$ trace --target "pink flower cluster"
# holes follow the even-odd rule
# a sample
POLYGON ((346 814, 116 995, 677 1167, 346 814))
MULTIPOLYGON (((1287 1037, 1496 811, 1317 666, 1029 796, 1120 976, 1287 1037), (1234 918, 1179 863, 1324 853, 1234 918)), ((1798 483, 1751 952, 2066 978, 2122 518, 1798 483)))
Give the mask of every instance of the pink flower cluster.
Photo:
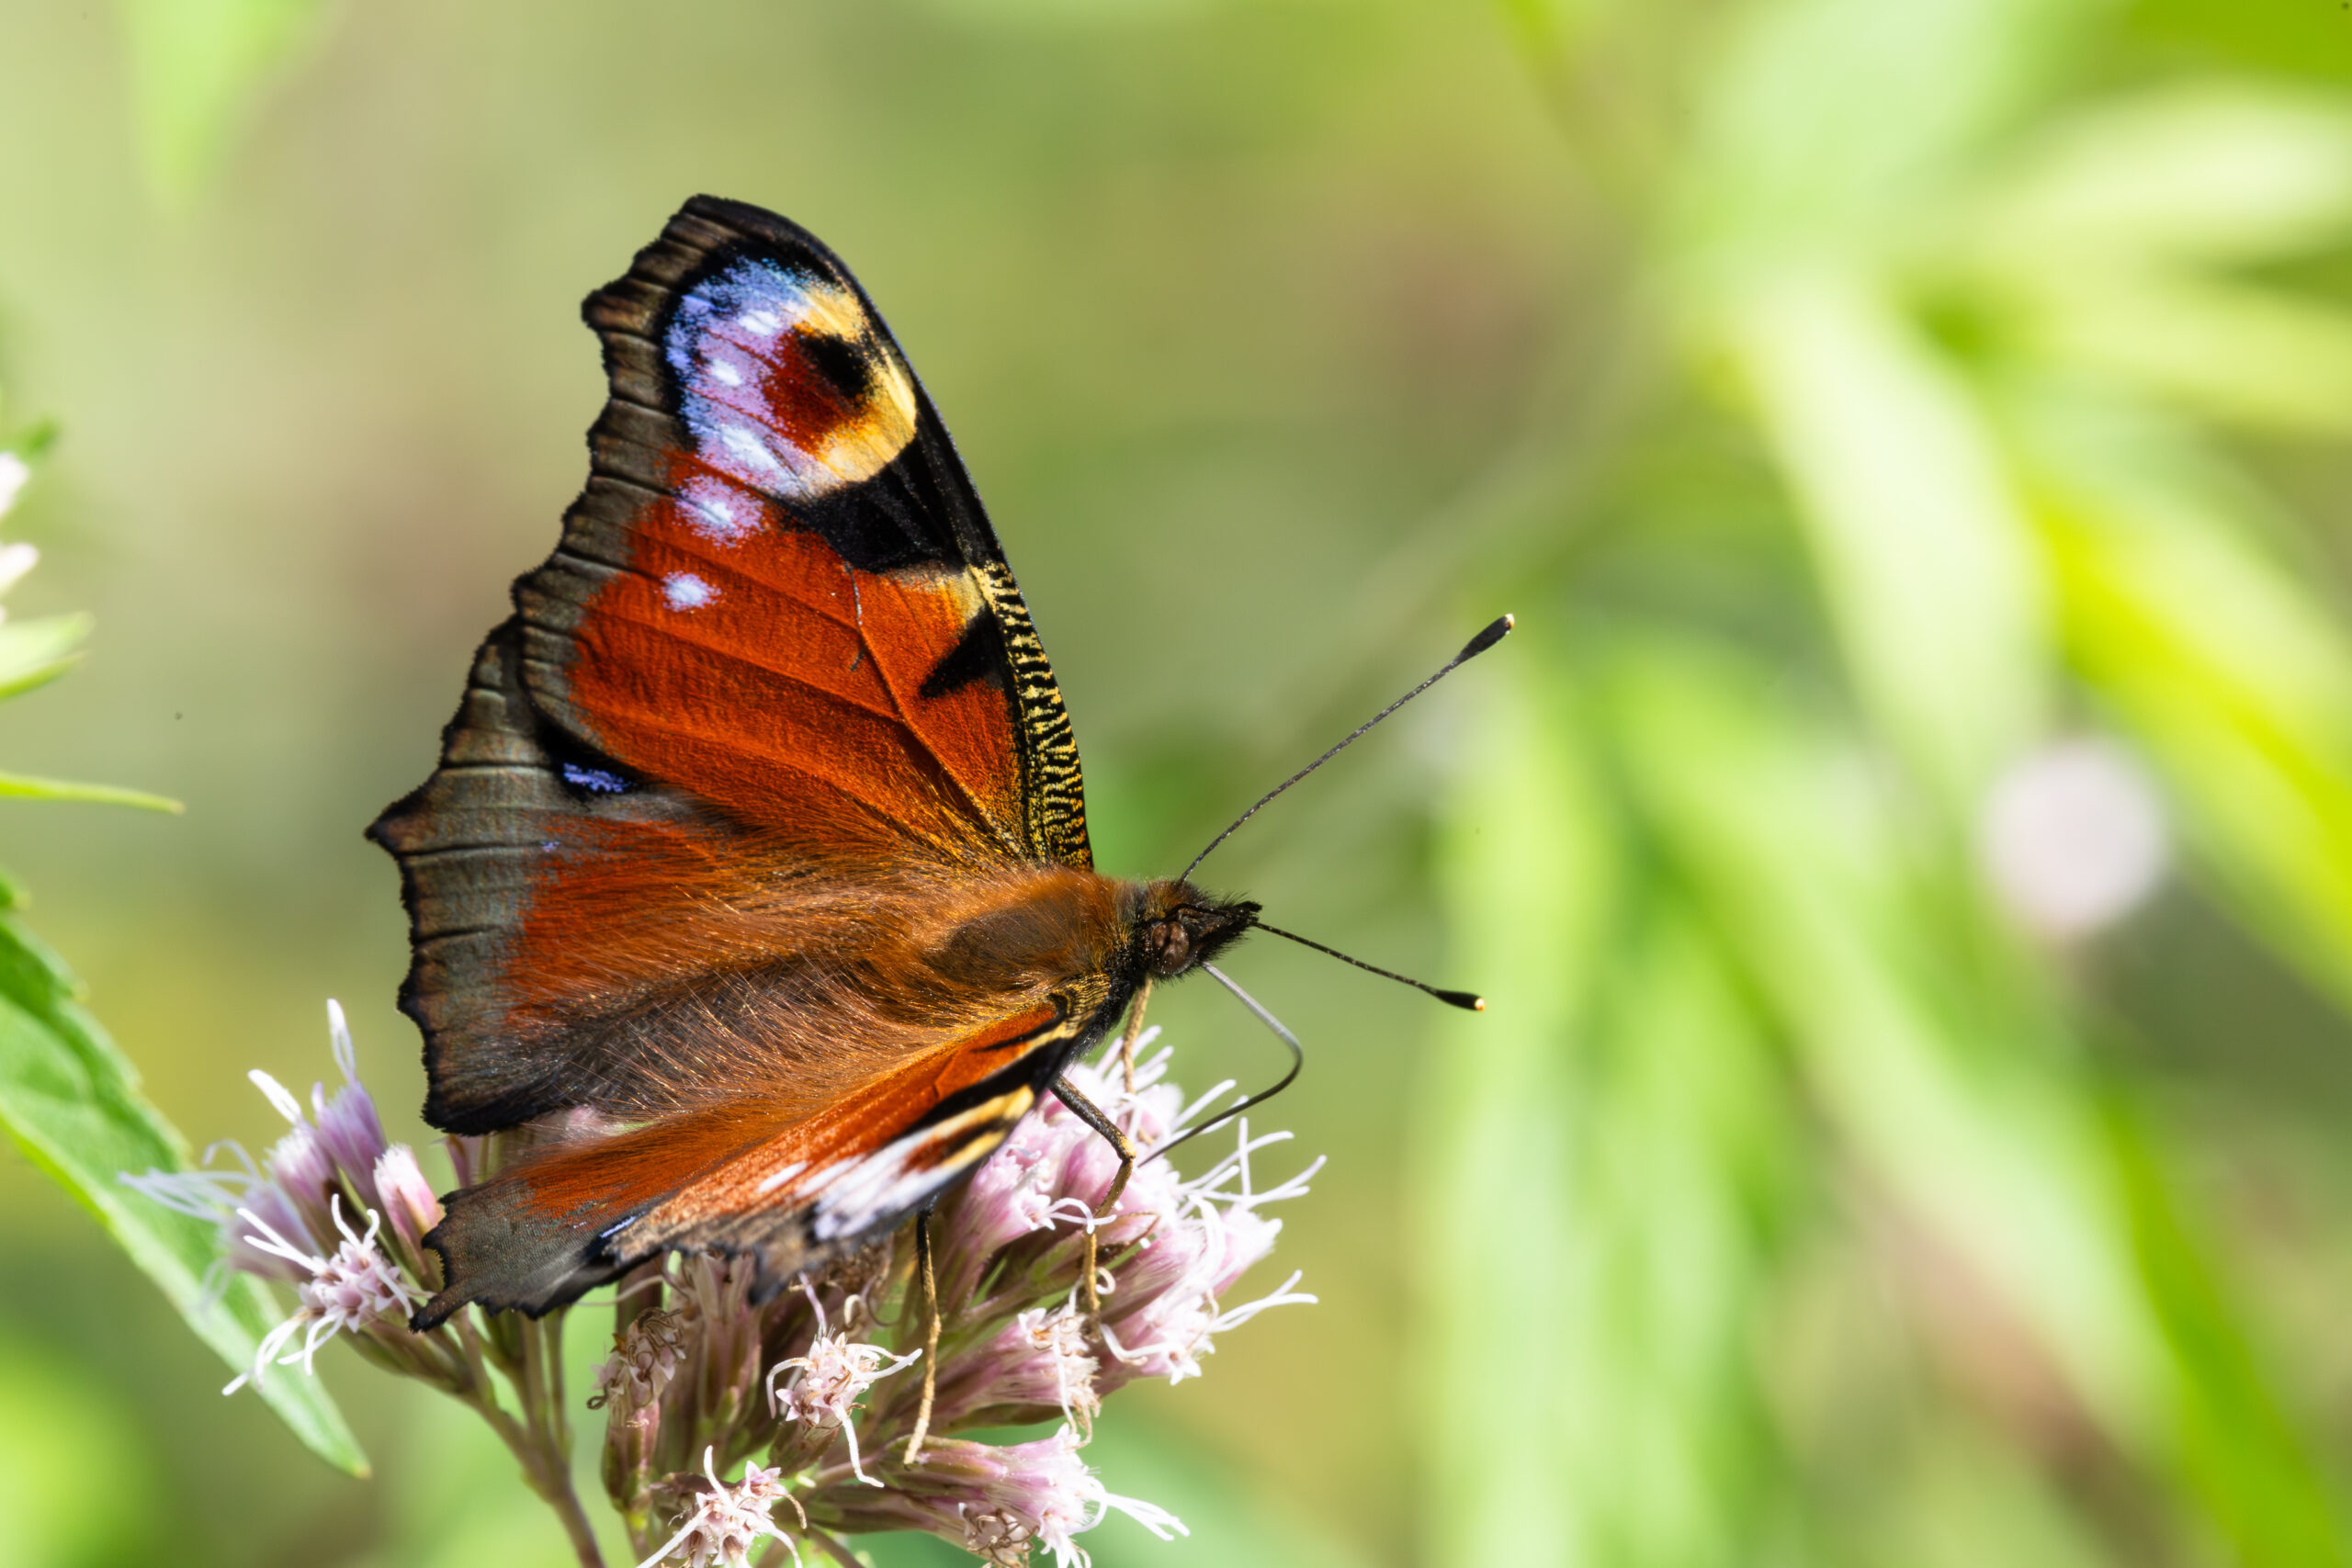
POLYGON ((296 1286, 297 1311, 260 1342, 252 1368, 223 1389, 226 1393, 266 1377, 271 1365, 300 1364, 307 1373, 321 1345, 338 1334, 350 1334, 375 1360, 445 1385, 466 1375, 455 1345, 410 1332, 408 1315, 436 1277, 421 1238, 441 1218, 441 1205, 410 1147, 388 1143, 372 1099, 358 1079, 355 1048, 339 1004, 328 1002, 331 1047, 345 1084, 333 1097, 314 1084, 308 1116, 297 1096, 259 1069, 248 1077, 290 1127, 259 1165, 237 1144, 215 1145, 207 1158, 228 1150, 239 1168, 125 1175, 124 1182, 166 1206, 219 1224, 224 1261, 230 1268, 296 1286))
MULTIPOLYGON (((1104 1207, 1119 1165, 1104 1138, 1051 1099, 930 1218, 938 1322, 925 1309, 912 1225, 820 1271, 788 1281, 762 1279, 751 1259, 669 1257, 618 1283, 614 1348, 586 1404, 605 1413, 604 1485, 644 1563, 743 1568, 765 1541, 797 1557, 805 1542, 849 1562, 841 1537, 874 1530, 925 1529, 995 1564, 1027 1563, 1040 1548, 1061 1568, 1084 1568, 1077 1537, 1121 1511, 1166 1539, 1184 1527, 1164 1509, 1109 1492, 1080 1457, 1105 1395, 1138 1377, 1197 1377, 1218 1336, 1271 1306, 1314 1300, 1295 1291, 1298 1277, 1238 1307, 1225 1303, 1242 1275, 1270 1253, 1281 1227, 1264 1206, 1302 1193, 1320 1163, 1265 1190, 1255 1187, 1254 1158, 1289 1134, 1240 1135, 1230 1152, 1191 1179, 1152 1156, 1232 1089, 1227 1083, 1191 1104, 1167 1081, 1164 1049, 1133 1073, 1073 1066, 1069 1081, 1114 1118, 1146 1156, 1114 1204, 1104 1207), (971 1440, 959 1431, 1052 1420, 1053 1435, 1016 1444, 971 1440), (1081 1286, 1092 1231, 1097 1312, 1081 1286), (928 1408, 923 1364, 936 1332, 928 1408)), ((422 1336, 408 1328, 409 1310, 438 1283, 438 1261, 421 1243, 442 1210, 412 1150, 386 1141, 338 1010, 331 1006, 331 1034, 345 1086, 302 1103, 265 1074, 252 1077, 290 1129, 258 1165, 231 1145, 238 1168, 126 1178, 155 1200, 219 1223, 229 1266, 295 1287, 297 1303, 231 1391, 346 1336, 373 1362, 438 1385, 479 1409, 514 1450, 531 1486, 559 1510, 584 1562, 594 1561, 594 1531, 570 1487, 559 1312, 537 1323, 470 1311, 422 1336)), ((458 1183, 495 1167, 503 1140, 447 1140, 458 1183)))

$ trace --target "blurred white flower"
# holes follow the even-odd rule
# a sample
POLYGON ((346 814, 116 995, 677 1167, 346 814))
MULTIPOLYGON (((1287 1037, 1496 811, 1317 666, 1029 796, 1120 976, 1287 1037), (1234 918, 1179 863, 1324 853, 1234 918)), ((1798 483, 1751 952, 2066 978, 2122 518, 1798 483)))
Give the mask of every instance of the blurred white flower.
MULTIPOLYGON (((39 553, 33 545, 18 542, 0 545, 0 593, 4 593, 28 572, 38 562, 39 553)), ((12 508, 30 475, 30 468, 21 457, 13 452, 0 451, 0 516, 5 516, 12 508)), ((0 618, 5 618, 5 611, 0 611, 0 618)))
POLYGON ((2079 941, 2114 924, 2146 899, 2162 880, 2170 855, 2163 806, 2152 780, 2132 758, 2110 741, 2077 737, 2047 744, 2018 761, 1998 780, 1987 797, 1980 831, 1984 870, 2003 905, 2027 928, 2053 941, 2079 941))

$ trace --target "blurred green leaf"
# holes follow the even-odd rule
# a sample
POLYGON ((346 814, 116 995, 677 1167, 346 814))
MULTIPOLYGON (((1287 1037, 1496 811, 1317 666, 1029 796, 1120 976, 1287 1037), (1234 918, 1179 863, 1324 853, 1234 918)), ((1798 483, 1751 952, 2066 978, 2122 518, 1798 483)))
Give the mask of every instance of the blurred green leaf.
POLYGON ((1593 1007, 1568 1041, 1573 1163, 1567 1230, 1570 1286, 1550 1329, 1566 1343, 1570 1366, 1562 1405, 1573 1436, 1568 1466, 1554 1484, 1578 1543, 1573 1561, 1673 1568, 1744 1564, 1791 1509, 1763 1404, 1752 1340, 1775 1270, 1772 1248, 1785 1230, 1787 1128, 1792 1122, 1773 1052, 1708 941, 1673 894, 1655 888, 1616 941, 1593 1007))
POLYGON ((32 1568, 79 1568, 139 1561, 153 1554, 161 1508, 152 1457, 116 1399, 71 1364, 62 1365, 32 1345, 0 1341, 0 1561, 32 1568))
POLYGON ((1949 942, 1905 884, 1910 856, 1892 834, 1889 807, 1861 757, 1754 671, 1689 643, 1626 649, 1610 677, 1610 711, 1633 786, 1679 869, 1740 954, 1744 973, 1783 1021, 1819 1101, 1843 1141, 1907 1211, 1990 1280, 2060 1359, 2078 1396, 2116 1432, 2137 1431, 2160 1395, 2161 1347, 2126 1248, 2123 1210, 2065 1046, 1990 988, 1942 963, 1949 942))
POLYGON ((2065 294, 2047 290, 2015 317, 2016 324, 2051 361, 2211 419, 2305 435, 2352 434, 2352 315, 2283 293, 2223 282, 2127 275, 2071 279, 2065 294))
POLYGON ((2346 1562, 2351 1543, 2325 1472, 2272 1392, 2220 1277, 2192 1235, 2146 1129, 2119 1108, 2109 1118, 2110 1146, 2129 1201, 2132 1236, 2143 1277, 2179 1366, 2176 1438, 2179 1465, 2242 1563, 2267 1568, 2346 1562))
POLYGON ((92 618, 85 614, 0 622, 0 699, 28 691, 54 680, 74 667, 79 647, 92 628, 92 618))
POLYGON ((1425 1378, 1443 1393, 1420 1416, 1426 1488, 1421 1560, 1436 1566, 1510 1563, 1538 1568, 1572 1562, 1576 1524, 1559 1502, 1564 1478, 1574 1475, 1569 1406, 1580 1398, 1566 1335, 1543 1326, 1498 1340, 1498 1313, 1526 1314, 1529 1324, 1547 1326, 1575 1310, 1571 1237, 1580 1218, 1568 1198, 1576 1122, 1564 1055, 1569 1022, 1601 956, 1611 857, 1587 780, 1570 745, 1532 629, 1513 639, 1512 657, 1490 660, 1466 769, 1449 806, 1442 854, 1452 929, 1468 976, 1489 995, 1488 1013, 1450 1016, 1439 1028, 1418 1106, 1414 1229, 1425 1378))
MULTIPOLYGON (((57 958, 12 917, 0 916, 0 1119, 24 1151, 86 1208, 204 1340, 239 1372, 250 1370, 258 1343, 281 1315, 264 1285, 248 1276, 225 1271, 214 1226, 155 1204, 121 1184, 125 1171, 187 1169, 187 1144, 139 1091, 135 1071, 77 1002, 75 982, 57 958)), ((366 1473, 365 1459, 323 1388, 313 1378, 279 1376, 261 1383, 260 1393, 306 1446, 331 1463, 354 1473, 366 1473)))
POLYGON ((1918 0, 1895 7, 1870 0, 1764 0, 1737 8, 1713 48, 1694 59, 1692 146, 1668 197, 1677 220, 1669 273, 1772 267, 1792 255, 1857 261, 1875 252, 1947 190, 1970 153, 2007 125, 2044 85, 2055 60, 2102 6, 2099 0, 1918 0))
POLYGON ((2243 918, 2343 1005, 2352 1006, 2352 639, 2296 572, 2262 547, 2241 498, 2180 438, 2165 439, 2161 425, 2076 412, 2039 422, 2034 447, 2048 477, 2047 530, 2064 602, 2067 648, 2079 671, 2163 769, 2188 835, 2243 918))
POLYGON ((1722 326, 1772 451, 1787 475, 1855 681, 1879 725, 1961 816, 1972 807, 1993 771, 2033 736, 2041 716, 2047 655, 2041 561, 1997 452, 1968 397, 1917 334, 1862 276, 1824 268, 1785 278, 1744 299, 1722 326))
POLYGON ((175 203, 191 197, 217 168, 260 94, 307 38, 322 9, 321 0, 119 0, 141 150, 150 180, 159 194, 175 203))
POLYGON ((2274 86, 2192 83, 2076 111, 2040 136, 1984 197, 1970 205, 1963 240, 1978 255, 2014 269, 2020 278, 2251 262, 2303 253, 2341 238, 2352 217, 2352 110, 2338 97, 2290 93, 2274 86))
POLYGON ((7 796, 117 805, 171 814, 183 812, 183 804, 171 798, 124 787, 51 779, 31 775, 0 773, 0 796, 7 796))

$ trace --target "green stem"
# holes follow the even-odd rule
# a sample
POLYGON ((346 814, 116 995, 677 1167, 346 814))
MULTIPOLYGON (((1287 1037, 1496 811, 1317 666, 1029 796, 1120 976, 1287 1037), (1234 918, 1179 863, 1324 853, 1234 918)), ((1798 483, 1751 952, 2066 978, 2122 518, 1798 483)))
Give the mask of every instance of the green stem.
POLYGON ((549 1411, 549 1389, 559 1405, 562 1396, 560 1363, 552 1380, 548 1376, 547 1324, 528 1324, 519 1336, 519 1364, 509 1372, 524 1407, 521 1420, 503 1406, 485 1361, 482 1338, 469 1313, 458 1318, 458 1338, 474 1375, 473 1392, 467 1401, 496 1433, 516 1459, 527 1485, 556 1513, 582 1568, 604 1568, 604 1560, 590 1520, 571 1482, 565 1418, 560 1409, 549 1411))

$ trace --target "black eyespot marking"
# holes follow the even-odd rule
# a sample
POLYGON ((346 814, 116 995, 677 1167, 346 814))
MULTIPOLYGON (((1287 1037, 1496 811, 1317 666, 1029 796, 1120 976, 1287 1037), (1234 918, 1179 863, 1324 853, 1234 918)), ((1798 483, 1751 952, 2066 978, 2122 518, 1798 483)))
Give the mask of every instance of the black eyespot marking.
POLYGON ((1002 637, 993 615, 984 609, 973 616, 956 647, 942 658, 918 691, 922 698, 933 699, 948 695, 978 680, 995 678, 1001 682, 1003 667, 1002 637))
POLYGON ((817 332, 803 332, 797 336, 797 345, 812 368, 837 392, 844 403, 855 409, 864 406, 875 384, 876 369, 868 344, 817 332))

